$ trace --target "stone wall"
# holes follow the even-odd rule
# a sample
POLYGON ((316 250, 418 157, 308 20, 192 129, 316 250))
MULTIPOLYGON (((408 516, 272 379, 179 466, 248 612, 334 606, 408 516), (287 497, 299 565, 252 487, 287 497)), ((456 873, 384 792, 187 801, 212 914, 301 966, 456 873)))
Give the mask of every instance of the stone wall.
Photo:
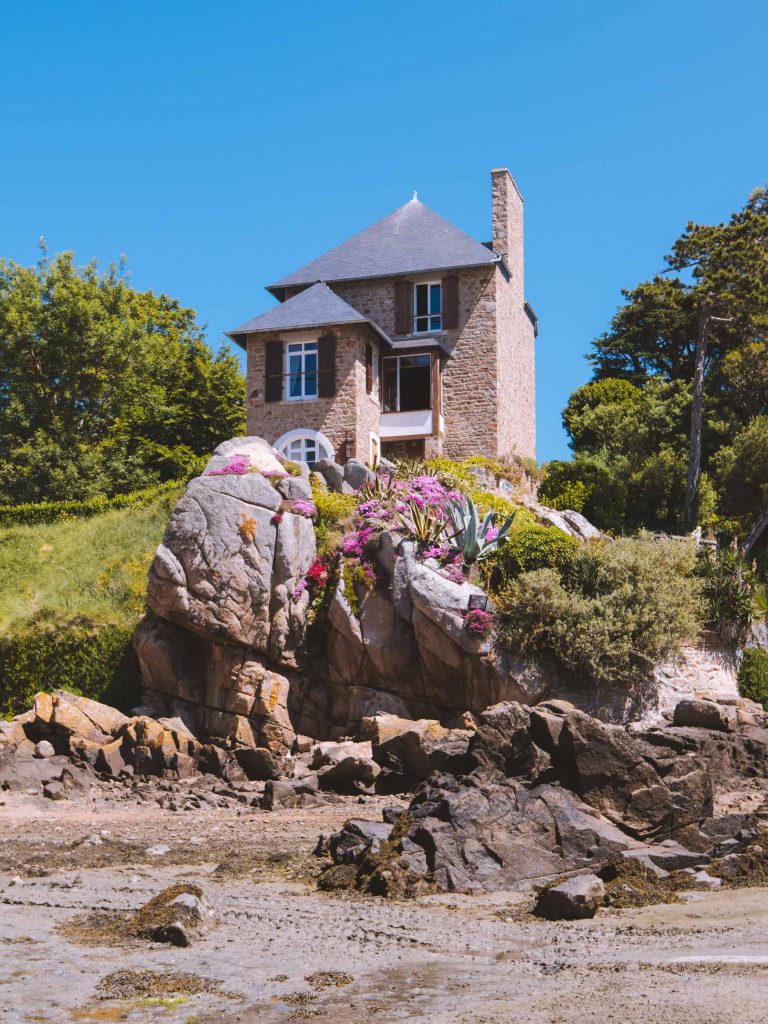
POLYGON ((337 392, 335 397, 273 402, 264 402, 266 343, 271 340, 296 341, 314 340, 327 329, 252 335, 247 340, 247 391, 248 395, 247 422, 249 434, 264 437, 271 445, 284 433, 292 429, 305 428, 323 433, 333 445, 335 456, 342 460, 353 456, 368 462, 370 455, 370 432, 378 434, 379 406, 366 392, 365 365, 365 343, 371 344, 376 361, 379 356, 378 335, 367 325, 336 325, 332 330, 336 338, 336 378, 337 392))

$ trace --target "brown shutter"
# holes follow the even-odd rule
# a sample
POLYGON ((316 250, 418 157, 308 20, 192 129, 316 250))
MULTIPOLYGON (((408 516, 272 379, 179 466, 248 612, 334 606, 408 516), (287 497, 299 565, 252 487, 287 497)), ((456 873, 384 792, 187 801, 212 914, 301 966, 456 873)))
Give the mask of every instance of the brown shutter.
POLYGON ((319 397, 326 398, 334 397, 336 393, 336 339, 333 333, 319 337, 318 342, 319 397))
POLYGON ((458 327, 459 312, 458 287, 458 275, 449 275, 442 279, 442 324, 444 329, 454 329, 458 327))
POLYGON ((411 334, 413 321, 413 287, 410 281, 403 279, 398 279, 395 283, 395 333, 399 335, 411 334))
POLYGON ((373 350, 370 344, 366 343, 365 348, 366 380, 366 388, 367 394, 371 395, 373 391, 373 350))
POLYGON ((282 400, 283 364, 283 343, 279 341, 268 341, 266 345, 265 368, 265 402, 275 402, 282 400))

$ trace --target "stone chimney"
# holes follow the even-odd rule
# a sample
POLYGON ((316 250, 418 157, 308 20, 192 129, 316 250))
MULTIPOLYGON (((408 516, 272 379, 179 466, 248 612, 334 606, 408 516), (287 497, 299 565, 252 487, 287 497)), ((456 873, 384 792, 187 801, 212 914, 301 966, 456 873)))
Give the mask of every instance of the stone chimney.
POLYGON ((503 257, 512 275, 522 286, 523 268, 523 200, 515 182, 507 168, 491 170, 492 186, 492 208, 493 250, 503 257))

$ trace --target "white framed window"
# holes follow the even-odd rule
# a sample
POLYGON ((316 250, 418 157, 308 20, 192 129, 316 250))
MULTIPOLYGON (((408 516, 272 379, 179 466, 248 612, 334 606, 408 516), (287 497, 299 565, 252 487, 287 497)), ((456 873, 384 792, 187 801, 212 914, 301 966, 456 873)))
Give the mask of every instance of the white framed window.
POLYGON ((432 409, 432 358, 428 353, 387 357, 383 358, 383 412, 400 412, 432 409))
POLYGON ((413 284, 413 334, 442 330, 442 286, 440 281, 413 284))
POLYGON ((290 342, 285 345, 285 400, 298 400, 318 397, 318 342, 313 340, 308 342, 290 342))
POLYGON ((320 458, 333 458, 333 449, 329 440, 320 432, 305 428, 298 428, 285 433, 274 443, 274 447, 289 460, 306 463, 311 469, 320 458))

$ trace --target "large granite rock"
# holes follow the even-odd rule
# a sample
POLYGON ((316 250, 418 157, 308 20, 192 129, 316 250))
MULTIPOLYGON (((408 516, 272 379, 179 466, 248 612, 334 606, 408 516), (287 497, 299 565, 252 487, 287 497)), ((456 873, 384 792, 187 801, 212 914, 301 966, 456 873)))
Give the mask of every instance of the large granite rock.
POLYGON ((173 622, 212 641, 225 641, 250 648, 283 664, 295 665, 295 652, 302 640, 307 601, 292 602, 293 592, 315 558, 315 540, 311 519, 285 511, 278 523, 273 521, 283 499, 268 479, 255 472, 240 476, 203 476, 191 481, 177 505, 149 573, 147 601, 150 608, 162 620, 173 622))

